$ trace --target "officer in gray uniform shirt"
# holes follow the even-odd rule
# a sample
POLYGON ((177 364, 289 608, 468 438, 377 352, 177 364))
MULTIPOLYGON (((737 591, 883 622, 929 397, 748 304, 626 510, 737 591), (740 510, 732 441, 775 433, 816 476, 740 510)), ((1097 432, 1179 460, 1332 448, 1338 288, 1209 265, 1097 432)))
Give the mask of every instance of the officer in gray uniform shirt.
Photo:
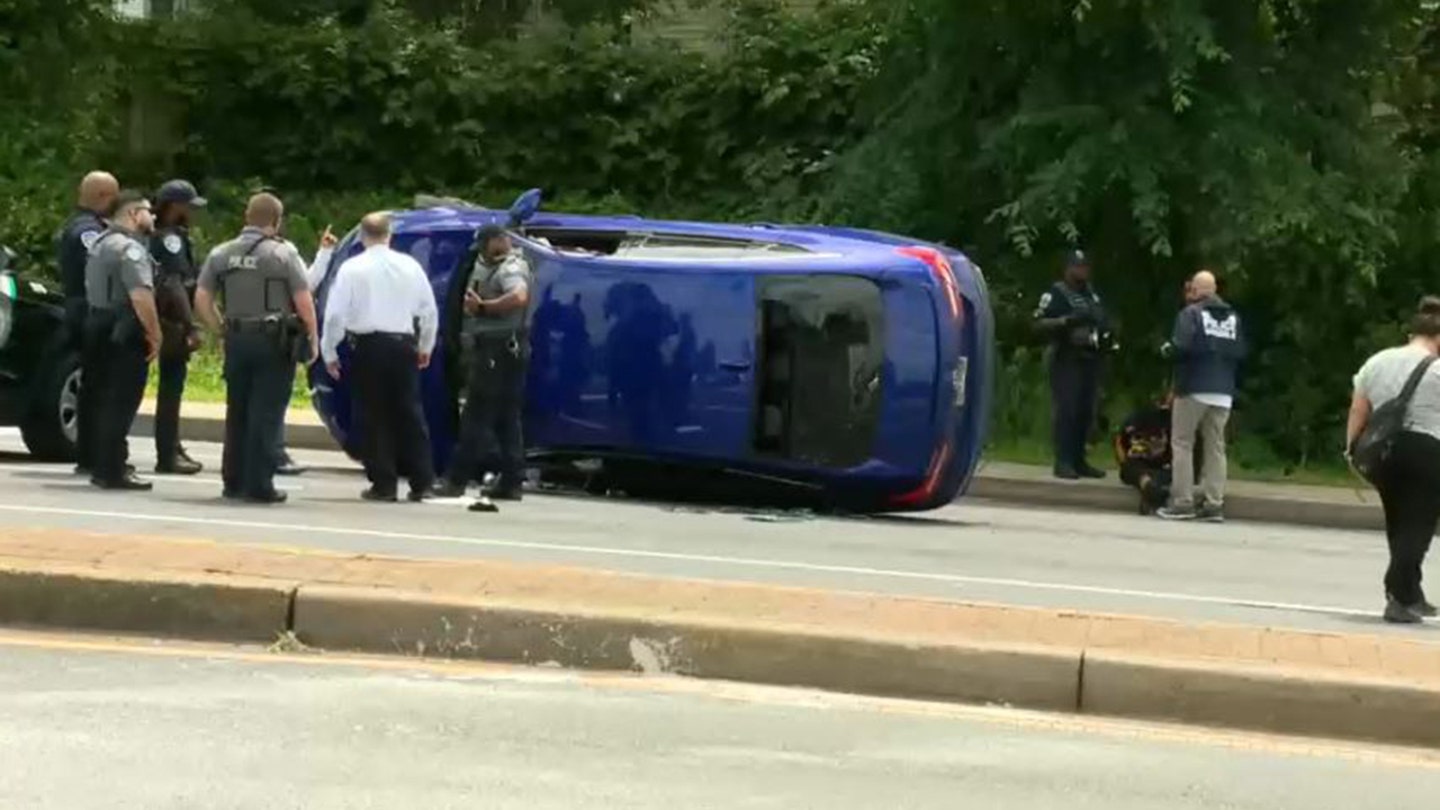
POLYGON ((155 303, 153 262, 145 241, 155 226, 149 202, 137 192, 123 192, 118 196, 110 226, 91 246, 85 269, 85 290, 89 310, 85 319, 86 352, 96 360, 92 375, 85 379, 87 394, 95 405, 91 484, 105 490, 149 490, 152 485, 135 477, 128 465, 128 434, 143 397, 150 362, 157 356, 162 336, 155 303))
POLYGON ((287 496, 274 488, 279 440, 298 362, 313 362, 317 346, 314 301, 305 279, 306 267, 295 248, 278 236, 284 210, 279 198, 263 192, 250 198, 245 215, 246 226, 239 237, 215 248, 205 262, 198 280, 195 309, 207 326, 224 335, 227 394, 226 432, 222 463, 224 497, 265 504, 283 503, 287 496))
POLYGON ((436 491, 440 497, 463 497, 469 482, 485 471, 499 473, 494 487, 470 508, 474 511, 495 511, 492 499, 520 501, 524 476, 524 447, 521 421, 529 353, 528 310, 533 277, 525 258, 514 250, 506 230, 496 225, 483 227, 477 234, 478 257, 465 293, 462 339, 467 373, 467 397, 457 446, 444 482, 436 491), (481 466, 497 464, 497 468, 486 469, 481 466))

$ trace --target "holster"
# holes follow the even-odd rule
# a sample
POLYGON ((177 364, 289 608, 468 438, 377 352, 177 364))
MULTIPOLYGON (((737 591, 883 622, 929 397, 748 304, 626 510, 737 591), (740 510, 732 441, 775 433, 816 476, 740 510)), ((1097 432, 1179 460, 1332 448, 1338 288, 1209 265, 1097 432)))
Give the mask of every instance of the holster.
POLYGON ((132 307, 122 305, 114 314, 114 323, 111 329, 111 342, 118 347, 144 350, 146 346, 144 329, 132 307))
POLYGON ((310 343, 307 332, 298 318, 291 317, 281 321, 279 335, 281 351, 291 363, 307 363, 310 359, 310 343))

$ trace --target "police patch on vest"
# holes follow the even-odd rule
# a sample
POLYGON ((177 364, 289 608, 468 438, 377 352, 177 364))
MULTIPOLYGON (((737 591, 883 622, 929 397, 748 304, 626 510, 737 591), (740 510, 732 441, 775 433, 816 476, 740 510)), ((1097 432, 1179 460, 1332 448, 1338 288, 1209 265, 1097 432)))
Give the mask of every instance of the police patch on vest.
POLYGON ((1238 329, 1238 317, 1233 313, 1219 321, 1208 312, 1202 311, 1201 316, 1203 330, 1207 336, 1219 339, 1236 341, 1238 329))
POLYGON ((172 254, 178 254, 181 252, 183 245, 181 238, 175 234, 169 234, 164 237, 162 243, 165 249, 172 254))
POLYGON ((82 244, 87 251, 91 251, 99 239, 101 235, 99 231, 89 231, 82 234, 80 238, 82 244))
POLYGON ((1042 318, 1048 311, 1053 299, 1051 292, 1046 292, 1041 297, 1037 308, 1034 314, 1035 319, 1042 318))

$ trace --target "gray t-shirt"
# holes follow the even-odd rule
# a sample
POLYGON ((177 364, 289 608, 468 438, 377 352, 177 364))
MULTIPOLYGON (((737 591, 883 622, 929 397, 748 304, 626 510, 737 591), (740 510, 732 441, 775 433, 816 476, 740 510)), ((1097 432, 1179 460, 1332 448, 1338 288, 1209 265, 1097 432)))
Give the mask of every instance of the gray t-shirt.
POLYGON ((153 289, 153 263, 147 246, 126 231, 112 227, 93 244, 86 266, 86 292, 89 305, 96 308, 109 309, 128 304, 128 295, 137 288, 153 289))
MULTIPOLYGON (((1372 356, 1354 377, 1354 388, 1369 400, 1373 408, 1377 408, 1399 396, 1409 378, 1420 362, 1428 356, 1424 350, 1411 346, 1404 346, 1384 350, 1372 356)), ((1440 440, 1440 363, 1435 363, 1417 387, 1406 418, 1406 429, 1427 434, 1440 440)))
MULTIPOLYGON (((528 263, 519 251, 514 251, 496 264, 490 264, 479 258, 473 268, 467 286, 484 300, 491 300, 529 286, 532 278, 528 263)), ((480 335, 514 333, 524 328, 527 316, 527 309, 518 309, 504 314, 496 315, 485 313, 466 316, 462 326, 462 334, 469 338, 480 335)))

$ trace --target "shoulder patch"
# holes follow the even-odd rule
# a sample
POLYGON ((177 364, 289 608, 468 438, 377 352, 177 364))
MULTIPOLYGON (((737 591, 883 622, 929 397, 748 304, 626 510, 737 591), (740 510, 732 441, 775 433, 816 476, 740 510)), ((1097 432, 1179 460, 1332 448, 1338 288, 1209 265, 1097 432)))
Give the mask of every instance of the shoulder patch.
POLYGON ((143 247, 138 243, 132 241, 125 249, 124 255, 127 260, 134 262, 141 262, 145 257, 146 253, 143 247))
POLYGON ((183 242, 179 235, 175 234, 167 234, 162 241, 163 246, 169 253, 178 255, 181 251, 183 247, 183 242))
POLYGON ((87 251, 92 249, 101 236, 100 231, 87 231, 80 236, 81 242, 87 251))
POLYGON ((1039 309, 1043 310, 1048 309, 1053 300, 1053 296, 1051 292, 1046 292, 1041 296, 1039 304, 1039 309))

